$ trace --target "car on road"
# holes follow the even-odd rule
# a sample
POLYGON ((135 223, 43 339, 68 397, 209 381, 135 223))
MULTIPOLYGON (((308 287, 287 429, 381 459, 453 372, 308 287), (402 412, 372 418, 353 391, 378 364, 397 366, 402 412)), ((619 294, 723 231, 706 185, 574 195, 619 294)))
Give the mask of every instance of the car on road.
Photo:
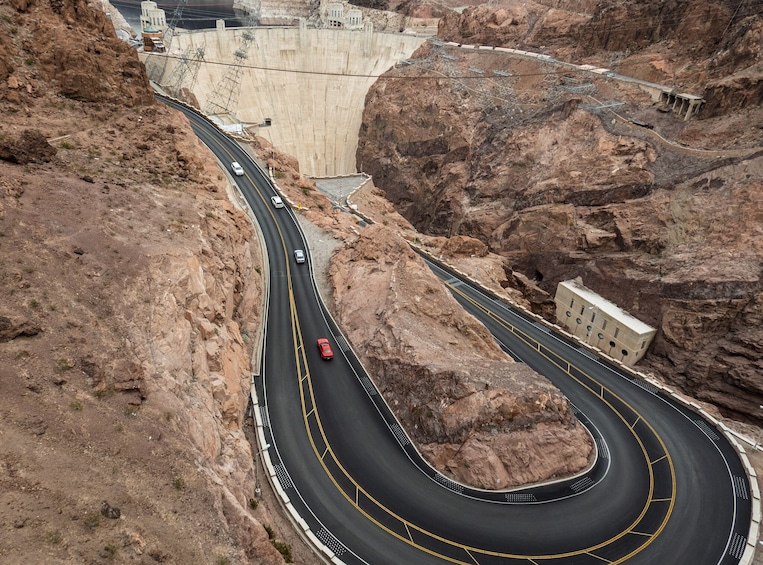
POLYGON ((328 339, 324 338, 320 338, 317 340, 317 344, 321 357, 325 360, 329 360, 333 359, 333 352, 328 339))
POLYGON ((242 176, 244 175, 244 171, 240 164, 235 161, 231 163, 231 169, 233 173, 237 176, 242 176))
POLYGON ((294 252, 294 256, 297 263, 305 263, 306 259, 306 256, 304 251, 300 249, 296 249, 294 252))
POLYGON ((272 205, 276 208, 284 208, 284 204, 282 199, 278 196, 272 196, 271 199, 272 205))

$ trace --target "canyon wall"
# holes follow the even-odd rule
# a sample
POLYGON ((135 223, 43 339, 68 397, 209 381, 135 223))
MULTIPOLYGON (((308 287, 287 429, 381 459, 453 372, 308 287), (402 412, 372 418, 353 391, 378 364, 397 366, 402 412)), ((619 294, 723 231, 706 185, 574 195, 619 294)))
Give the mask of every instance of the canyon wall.
POLYGON ((256 507, 252 451, 243 430, 249 396, 250 358, 262 315, 262 256, 247 217, 230 204, 225 189, 227 182, 216 161, 201 147, 185 118, 155 102, 144 69, 133 49, 118 40, 106 15, 81 0, 50 2, 20 0, 0 5, 0 175, 0 295, 0 430, 0 524, 0 561, 78 563, 111 560, 185 563, 250 562, 274 564, 284 562, 263 525, 274 524, 275 517, 256 507))
MULTIPOLYGON (((743 44, 709 61, 704 50, 680 65, 674 52, 693 54, 691 45, 705 41, 707 29, 673 50, 679 32, 619 59, 622 73, 662 80, 672 73, 689 91, 714 84, 733 85, 736 90, 708 100, 711 110, 688 123, 663 110, 636 86, 590 73, 569 72, 553 64, 435 45, 422 46, 413 57, 414 65, 389 72, 403 78, 393 90, 382 80, 368 93, 357 158, 396 208, 423 234, 449 237, 461 235, 477 238, 505 259, 502 286, 517 287, 517 272, 546 293, 545 307, 535 294, 533 309, 550 317, 550 300, 559 281, 581 275, 585 284, 660 330, 644 365, 696 397, 716 403, 725 414, 759 420, 763 398, 760 281, 763 158, 759 152, 763 122, 758 91, 757 56, 750 53, 761 18, 744 16, 723 38, 737 37, 743 44), (746 73, 755 77, 750 81, 737 80, 746 73)), ((549 16, 549 7, 508 2, 471 9, 443 20, 440 37, 475 44, 527 46, 542 32, 543 19, 529 14, 549 16)), ((558 43, 563 54, 566 39, 590 27, 590 14, 575 13, 568 19, 570 30, 558 43)), ((601 63, 610 55, 594 42, 580 62, 601 63)), ((712 9, 725 10, 727 5, 719 1, 712 9)))

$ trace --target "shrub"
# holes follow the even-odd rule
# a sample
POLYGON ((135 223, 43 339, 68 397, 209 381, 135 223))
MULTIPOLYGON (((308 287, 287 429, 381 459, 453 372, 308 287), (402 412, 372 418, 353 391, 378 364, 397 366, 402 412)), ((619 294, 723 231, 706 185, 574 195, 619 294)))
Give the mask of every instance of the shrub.
POLYGON ((278 550, 281 554, 283 558, 286 563, 293 563, 293 559, 291 553, 291 548, 289 544, 275 540, 271 540, 272 545, 278 550))

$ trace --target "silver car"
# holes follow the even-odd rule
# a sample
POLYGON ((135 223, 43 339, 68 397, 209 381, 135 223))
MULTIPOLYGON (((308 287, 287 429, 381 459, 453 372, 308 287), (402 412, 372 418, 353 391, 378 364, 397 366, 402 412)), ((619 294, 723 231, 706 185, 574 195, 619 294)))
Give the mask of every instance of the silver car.
POLYGON ((300 249, 296 249, 294 252, 294 256, 296 261, 298 264, 305 263, 306 259, 306 256, 304 251, 300 249))

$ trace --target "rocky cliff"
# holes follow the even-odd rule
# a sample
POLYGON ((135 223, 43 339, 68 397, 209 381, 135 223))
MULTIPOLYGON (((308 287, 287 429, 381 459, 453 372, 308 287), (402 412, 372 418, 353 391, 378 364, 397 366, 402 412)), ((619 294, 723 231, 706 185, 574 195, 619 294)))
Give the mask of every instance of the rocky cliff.
POLYGON ((617 2, 609 0, 576 0, 531 2, 504 0, 468 8, 462 12, 449 11, 441 20, 438 36, 445 40, 462 43, 512 47, 550 54, 564 61, 589 63, 610 68, 625 75, 663 84, 680 90, 691 90, 708 100, 702 114, 707 118, 725 114, 763 103, 763 64, 760 45, 763 23, 754 4, 722 0, 708 2, 697 0, 670 0, 657 3, 640 0, 617 2))
POLYGON ((137 55, 117 39, 107 18, 84 1, 14 2, 0 5, 0 175, 0 391, 0 561, 17 563, 152 562, 181 563, 242 562, 283 563, 264 527, 277 519, 252 503, 255 482, 251 448, 243 430, 249 392, 250 358, 261 317, 262 259, 247 217, 232 206, 225 193, 226 182, 215 160, 199 145, 186 120, 155 102, 137 55))
POLYGON ((387 227, 376 225, 365 228, 334 255, 329 273, 334 307, 338 319, 388 403, 427 459, 437 468, 457 480, 480 488, 500 489, 567 476, 586 468, 592 453, 592 440, 571 410, 568 400, 550 383, 523 364, 512 362, 484 327, 466 313, 404 240, 387 227))
MULTIPOLYGON (((737 14, 721 42, 727 47, 708 60, 703 50, 694 58, 678 59, 706 40, 709 29, 695 36, 666 31, 657 45, 633 43, 631 52, 618 58, 620 72, 656 81, 675 73, 677 83, 691 91, 715 84, 735 85, 709 111, 686 123, 655 105, 647 94, 634 86, 592 74, 570 73, 562 67, 486 52, 477 53, 434 45, 421 47, 408 67, 392 70, 388 75, 406 80, 382 80, 368 94, 357 159, 399 211, 422 233, 440 236, 462 235, 476 238, 505 259, 502 287, 538 288, 548 293, 544 302, 533 289, 536 311, 549 315, 548 300, 560 280, 581 276, 586 284, 660 330, 645 363, 669 382, 702 399, 713 401, 727 414, 758 419, 763 393, 760 317, 760 242, 762 158, 756 148, 761 146, 763 119, 758 96, 758 53, 753 54, 760 16, 737 14), (739 46, 728 44, 729 37, 737 37, 739 46)), ((624 25, 620 9, 605 10, 605 2, 561 20, 548 6, 508 2, 470 9, 443 20, 440 37, 469 43, 530 47, 552 14, 557 28, 565 21, 570 30, 554 45, 543 40, 547 52, 565 54, 565 41, 611 13, 611 26, 624 25)), ((592 39, 581 62, 603 63, 611 54, 592 39)), ((628 7, 648 11, 647 3, 627 3, 628 7)), ((727 11, 726 3, 717 2, 711 8, 727 11)), ((552 10, 571 10, 572 2, 552 10)))

